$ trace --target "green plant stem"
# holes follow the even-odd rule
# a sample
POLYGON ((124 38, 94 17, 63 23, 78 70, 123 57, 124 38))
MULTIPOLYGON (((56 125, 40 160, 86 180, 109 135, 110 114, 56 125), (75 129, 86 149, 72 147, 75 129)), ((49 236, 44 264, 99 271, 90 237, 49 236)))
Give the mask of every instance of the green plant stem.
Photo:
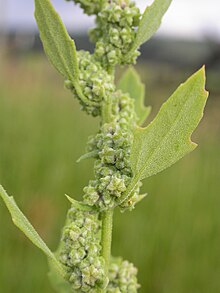
MULTIPOLYGON (((105 266, 106 274, 108 274, 109 265, 110 261, 111 253, 112 232, 113 222, 113 209, 101 213, 102 219, 102 240, 101 238, 102 253, 101 253, 105 261, 105 266)), ((103 290, 103 293, 107 292, 105 291, 107 290, 103 290)))
POLYGON ((112 105, 110 97, 106 97, 106 100, 103 101, 102 108, 102 121, 103 125, 105 123, 109 123, 111 122, 113 117, 112 116, 112 105))
MULTIPOLYGON (((102 214, 101 215, 102 224, 101 239, 101 245, 102 249, 101 254, 105 261, 105 272, 108 277, 109 266, 111 254, 112 233, 113 225, 113 214, 114 210, 112 209, 111 209, 100 213, 102 214)), ((112 107, 110 97, 106 97, 105 101, 104 99, 103 101, 101 109, 101 125, 104 125, 105 123, 109 123, 111 122, 113 117, 112 114, 112 107)), ((106 293, 106 288, 102 290, 102 293, 106 293)))

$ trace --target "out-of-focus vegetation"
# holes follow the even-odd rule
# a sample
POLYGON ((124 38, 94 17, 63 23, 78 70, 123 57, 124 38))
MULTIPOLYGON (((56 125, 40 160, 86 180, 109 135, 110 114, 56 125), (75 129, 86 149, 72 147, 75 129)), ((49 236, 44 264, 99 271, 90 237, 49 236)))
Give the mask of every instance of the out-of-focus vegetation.
MULTIPOLYGON (((148 197, 131 213, 115 214, 113 255, 122 255, 136 264, 139 269, 139 280, 142 286, 140 292, 161 293, 220 293, 220 218, 219 214, 220 200, 220 169, 220 128, 219 124, 220 110, 220 86, 217 81, 220 74, 209 71, 207 87, 211 92, 204 119, 193 138, 200 145, 197 149, 170 169, 145 181, 143 192, 148 192, 148 197)), ((97 129, 98 121, 80 112, 78 103, 71 97, 70 93, 64 90, 62 81, 52 69, 44 57, 38 54, 29 56, 1 60, 0 77, 0 180, 10 195, 14 195, 19 205, 51 248, 55 249, 69 204, 64 196, 65 193, 79 199, 82 194, 82 189, 91 176, 93 160, 76 163, 77 158, 83 154, 88 135, 93 134, 97 129)), ((12 224, 9 214, 2 202, 0 202, 0 292, 8 293, 53 292, 47 278, 47 263, 44 256, 12 224)), ((160 105, 192 71, 183 72, 164 65, 158 66, 148 63, 138 68, 146 84, 146 103, 153 105, 153 112, 150 119, 155 115, 160 105)))

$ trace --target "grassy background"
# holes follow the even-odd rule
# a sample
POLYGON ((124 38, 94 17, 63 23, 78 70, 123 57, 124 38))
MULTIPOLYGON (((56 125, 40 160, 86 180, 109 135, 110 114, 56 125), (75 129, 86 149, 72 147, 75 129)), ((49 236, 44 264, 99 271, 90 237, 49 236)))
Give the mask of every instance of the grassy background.
MULTIPOLYGON (((116 213, 114 228, 113 255, 121 255, 134 263, 139 269, 139 281, 142 285, 140 292, 161 293, 220 293, 220 218, 219 214, 220 200, 219 166, 220 134, 219 120, 220 114, 220 90, 218 86, 218 73, 208 72, 208 88, 211 92, 204 119, 194 137, 194 141, 199 142, 197 150, 166 171, 145 181, 143 191, 150 195, 131 213, 116 213)), ((79 199, 83 188, 91 177, 92 161, 87 161, 77 164, 76 159, 84 152, 87 136, 94 133, 98 127, 98 121, 80 112, 78 104, 63 87, 62 81, 41 54, 1 60, 0 85, 0 181, 11 195, 14 195, 19 205, 51 248, 56 248, 68 205, 64 195, 66 193, 79 199)), ((53 292, 47 278, 47 263, 44 256, 14 227, 5 206, 0 201, 0 292, 8 293, 53 292)), ((154 106, 150 121, 155 114, 160 105, 187 76, 191 74, 192 70, 184 72, 162 65, 158 67, 150 63, 138 68, 147 86, 146 102, 154 106)))

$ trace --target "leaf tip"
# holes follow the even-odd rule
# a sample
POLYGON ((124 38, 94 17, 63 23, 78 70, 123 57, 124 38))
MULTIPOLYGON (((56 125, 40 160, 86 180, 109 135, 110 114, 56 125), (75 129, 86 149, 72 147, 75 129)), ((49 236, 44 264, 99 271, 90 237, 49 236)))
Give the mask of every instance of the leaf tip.
POLYGON ((72 203, 73 199, 69 196, 66 194, 65 193, 65 197, 69 200, 68 201, 72 203))
POLYGON ((197 71, 200 73, 204 80, 206 80, 206 69, 205 64, 197 71))
POLYGON ((133 75, 134 75, 134 76, 139 78, 137 71, 135 70, 133 66, 130 65, 127 70, 127 73, 129 73, 133 75))
POLYGON ((196 149, 198 146, 198 144, 190 140, 191 148, 192 146, 192 151, 196 149))
POLYGON ((195 150, 198 146, 198 144, 192 141, 192 137, 190 135, 188 142, 187 141, 188 148, 188 152, 187 150, 186 154, 189 153, 190 153, 195 150))
POLYGON ((190 78, 192 80, 194 79, 195 82, 199 82, 201 87, 201 93, 204 95, 202 95, 205 100, 208 98, 209 94, 210 93, 206 90, 205 85, 206 87, 206 69, 204 64, 200 69, 193 74, 190 78))
POLYGON ((209 91, 207 91, 205 87, 206 83, 206 65, 204 64, 199 71, 203 79, 204 83, 204 94, 206 99, 207 99, 209 95, 209 91))
POLYGON ((0 198, 1 196, 3 200, 3 202, 5 198, 7 193, 6 192, 6 191, 2 185, 0 183, 0 198))

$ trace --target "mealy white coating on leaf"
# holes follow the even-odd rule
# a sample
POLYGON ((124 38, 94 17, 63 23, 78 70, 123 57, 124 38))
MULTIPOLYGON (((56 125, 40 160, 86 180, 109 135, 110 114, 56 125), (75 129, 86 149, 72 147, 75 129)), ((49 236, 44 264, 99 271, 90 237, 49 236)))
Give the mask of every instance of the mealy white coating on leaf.
POLYGON ((147 118, 150 113, 151 109, 151 107, 147 107, 144 105, 145 95, 145 86, 141 81, 140 77, 137 71, 131 66, 126 70, 126 71, 120 80, 119 79, 118 88, 120 89, 125 93, 129 93, 130 97, 134 99, 135 103, 135 111, 137 115, 138 119, 137 121, 138 125, 142 125, 147 118))
POLYGON ((56 258, 54 254, 53 254, 39 235, 31 224, 18 207, 13 197, 12 196, 8 196, 6 192, 2 186, 0 184, 0 196, 1 196, 9 211, 11 215, 13 223, 31 240, 33 244, 43 251, 48 258, 53 262, 54 267, 57 271, 62 277, 65 277, 65 272, 62 266, 56 258))
POLYGON ((185 82, 185 83, 181 85, 161 108, 155 119, 145 128, 138 127, 134 132, 134 140, 131 153, 131 165, 136 178, 134 182, 151 176, 165 169, 173 164, 185 155, 195 149, 196 145, 195 143, 191 142, 191 135, 197 126, 203 115, 203 111, 208 95, 208 93, 204 90, 205 82, 205 73, 204 68, 202 68, 185 82))
POLYGON ((132 49, 136 49, 151 38, 158 29, 160 26, 162 18, 171 4, 172 0, 155 0, 152 5, 147 7, 141 19, 137 32, 136 38, 132 47, 132 49))
POLYGON ((38 26, 40 32, 40 36, 44 47, 45 52, 48 58, 55 68, 67 79, 73 81, 77 78, 78 74, 78 65, 77 61, 75 44, 68 34, 68 33, 59 16, 51 4, 50 0, 35 0, 35 16, 38 26))

